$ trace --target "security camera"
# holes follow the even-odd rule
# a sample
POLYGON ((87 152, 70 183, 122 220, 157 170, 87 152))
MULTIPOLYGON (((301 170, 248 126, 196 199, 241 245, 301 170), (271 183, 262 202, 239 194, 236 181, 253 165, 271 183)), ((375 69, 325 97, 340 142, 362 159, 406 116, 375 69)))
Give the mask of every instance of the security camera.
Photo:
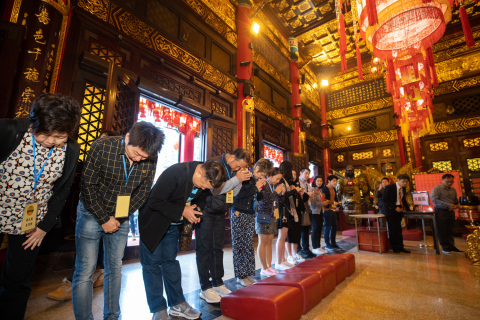
POLYGON ((306 119, 304 120, 303 121, 304 124, 308 129, 311 125, 312 121, 310 119, 306 119))

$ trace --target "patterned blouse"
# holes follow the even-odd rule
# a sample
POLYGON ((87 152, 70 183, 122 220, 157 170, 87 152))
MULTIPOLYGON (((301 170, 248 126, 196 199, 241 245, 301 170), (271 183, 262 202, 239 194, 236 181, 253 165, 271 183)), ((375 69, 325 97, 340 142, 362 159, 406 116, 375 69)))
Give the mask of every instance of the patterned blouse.
MULTIPOLYGON (((32 143, 32 133, 26 132, 23 138, 17 147, 13 152, 4 162, 0 164, 0 232, 11 234, 21 234, 21 230, 23 218, 23 212, 27 201, 34 201, 34 162, 32 143)), ((50 150, 36 143, 36 168, 39 172, 45 163, 44 169, 37 183, 37 189, 35 193, 36 199, 38 203, 38 212, 37 223, 42 221, 47 211, 47 204, 51 196, 54 182, 61 177, 64 165, 66 145, 58 148, 53 148, 50 158, 46 159, 50 150)))

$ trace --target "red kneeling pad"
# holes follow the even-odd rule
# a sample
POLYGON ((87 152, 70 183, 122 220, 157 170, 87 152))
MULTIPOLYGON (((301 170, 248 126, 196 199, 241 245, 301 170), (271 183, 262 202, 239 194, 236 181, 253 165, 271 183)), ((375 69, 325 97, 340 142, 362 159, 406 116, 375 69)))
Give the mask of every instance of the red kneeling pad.
POLYGON ((221 307, 222 315, 238 320, 292 320, 300 319, 302 312, 302 295, 300 289, 292 286, 262 285, 252 285, 232 292, 221 299, 221 307))
MULTIPOLYGON (((359 245, 359 249, 367 251, 379 252, 379 247, 370 245, 371 244, 378 245, 378 231, 373 229, 369 230, 358 230, 358 243, 363 243, 363 245, 359 245)), ((388 252, 390 248, 390 242, 387 235, 387 231, 380 230, 380 234, 381 250, 382 253, 388 252)))
POLYGON ((341 259, 344 260, 346 269, 346 275, 349 276, 355 272, 355 256, 352 254, 345 253, 345 254, 324 255, 317 256, 317 257, 309 261, 319 260, 320 261, 329 261, 337 259, 341 259))
POLYGON ((322 292, 322 281, 320 277, 316 274, 290 274, 280 273, 257 282, 256 281, 255 285, 267 285, 288 286, 295 287, 300 289, 302 293, 303 303, 303 309, 302 313, 305 314, 312 308, 321 301, 323 295, 322 292))
POLYGON ((296 274, 314 274, 314 273, 318 274, 322 281, 322 288, 323 298, 327 296, 331 291, 335 290, 336 284, 336 274, 334 266, 320 265, 316 266, 306 267, 298 267, 298 266, 285 270, 279 273, 296 274))
POLYGON ((336 276, 336 285, 337 285, 343 281, 346 277, 346 268, 345 263, 343 259, 332 259, 328 261, 324 260, 315 260, 311 259, 313 260, 306 261, 299 264, 295 267, 301 268, 305 267, 318 266, 330 266, 334 267, 336 276))

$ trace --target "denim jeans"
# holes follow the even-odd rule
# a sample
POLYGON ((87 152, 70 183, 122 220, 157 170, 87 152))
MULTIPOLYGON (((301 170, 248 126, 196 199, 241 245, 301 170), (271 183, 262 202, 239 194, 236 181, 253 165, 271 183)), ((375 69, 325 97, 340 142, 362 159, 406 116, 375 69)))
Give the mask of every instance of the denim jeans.
POLYGON ((332 210, 328 210, 324 211, 324 237, 326 245, 335 245, 336 243, 336 235, 337 225, 336 212, 332 210))
POLYGON ((213 214, 203 213, 201 222, 195 225, 196 251, 196 257, 197 267, 201 288, 203 290, 223 285, 224 268, 223 263, 223 250, 225 234, 225 214, 213 214), (210 283, 210 277, 212 280, 210 283))
POLYGON ((319 214, 312 214, 312 229, 311 233, 312 245, 313 249, 316 249, 321 248, 321 236, 323 225, 323 212, 319 214))
MULTIPOLYGON (((27 307, 27 302, 31 292, 31 285, 30 280, 34 270, 36 257, 39 251, 38 245, 34 250, 26 249, 21 245, 28 239, 25 235, 8 235, 8 242, 6 255, 2 270, 0 296, 0 319, 19 320, 24 319, 24 315, 27 307)), ((5 234, 0 234, 0 244, 3 240, 5 234)))
POLYGON ((153 252, 149 251, 142 241, 140 241, 140 261, 142 265, 142 270, 148 305, 151 313, 153 313, 167 309, 167 303, 163 295, 163 282, 165 285, 165 289, 168 301, 168 306, 174 306, 185 301, 181 284, 181 269, 178 260, 176 260, 177 254, 177 249, 179 238, 179 231, 177 226, 170 226, 163 238, 153 252))
POLYGON ((75 237, 77 254, 76 253, 75 271, 72 286, 72 300, 75 320, 93 319, 92 307, 93 289, 93 285, 92 276, 96 267, 100 239, 103 239, 104 249, 104 265, 105 269, 104 282, 104 318, 109 320, 118 319, 121 314, 119 302, 121 286, 121 274, 122 260, 127 240, 129 221, 127 220, 121 224, 119 230, 114 233, 105 233, 101 225, 98 224, 94 216, 84 207, 80 200, 77 210, 76 233, 75 237))

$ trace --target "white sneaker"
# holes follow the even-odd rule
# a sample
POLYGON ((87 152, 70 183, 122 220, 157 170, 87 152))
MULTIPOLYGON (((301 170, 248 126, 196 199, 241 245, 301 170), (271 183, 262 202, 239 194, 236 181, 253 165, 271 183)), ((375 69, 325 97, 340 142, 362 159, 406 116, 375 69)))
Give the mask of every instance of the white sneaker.
POLYGON ((318 249, 313 249, 312 252, 313 253, 317 255, 321 255, 325 253, 321 251, 317 248, 318 249))
POLYGON ((213 288, 217 294, 221 297, 222 297, 232 292, 228 289, 227 289, 225 285, 220 285, 222 286, 214 287, 213 288))
POLYGON ((250 282, 247 278, 241 279, 242 278, 237 278, 237 283, 244 287, 252 285, 253 283, 250 282))
POLYGON ((294 257, 293 256, 289 256, 287 259, 288 263, 292 264, 294 266, 298 264, 298 263, 294 257))
POLYGON ((299 263, 303 262, 306 260, 304 259, 298 254, 295 255, 295 260, 299 263))
POLYGON ((281 263, 289 268, 295 267, 294 266, 294 265, 286 261, 285 261, 283 262, 281 263))
POLYGON ((200 293, 200 298, 204 299, 207 303, 220 303, 221 299, 221 298, 213 288, 210 288, 206 290, 202 290, 200 293))
POLYGON ((288 267, 281 263, 276 263, 275 265, 275 269, 281 271, 288 269, 289 269, 288 267))

